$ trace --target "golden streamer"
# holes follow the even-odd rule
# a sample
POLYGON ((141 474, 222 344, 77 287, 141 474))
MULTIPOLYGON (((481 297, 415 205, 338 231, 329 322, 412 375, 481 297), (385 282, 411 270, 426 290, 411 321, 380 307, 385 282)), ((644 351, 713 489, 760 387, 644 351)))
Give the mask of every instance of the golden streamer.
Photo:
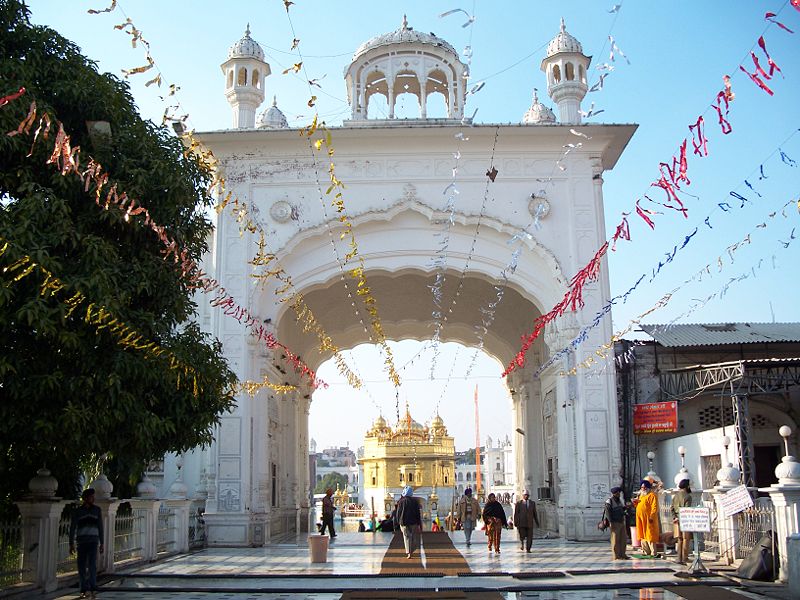
MULTIPOLYGON (((179 371, 176 386, 180 389, 180 373, 187 379, 191 378, 193 393, 196 398, 199 389, 197 383, 198 374, 194 368, 182 362, 170 351, 147 339, 132 327, 113 317, 112 313, 103 306, 93 302, 86 305, 84 315, 80 318, 87 324, 93 326, 98 334, 104 329, 108 331, 117 344, 123 348, 143 352, 146 359, 153 359, 164 356, 169 359, 170 369, 179 371)), ((39 285, 39 296, 53 298, 61 302, 68 308, 65 318, 69 318, 87 299, 83 292, 77 291, 70 297, 59 300, 56 296, 68 286, 50 271, 37 263, 27 254, 5 266, 0 272, 8 277, 7 288, 35 272, 43 275, 43 280, 39 285)), ((10 245, 9 241, 0 235, 0 258, 6 254, 10 245)))

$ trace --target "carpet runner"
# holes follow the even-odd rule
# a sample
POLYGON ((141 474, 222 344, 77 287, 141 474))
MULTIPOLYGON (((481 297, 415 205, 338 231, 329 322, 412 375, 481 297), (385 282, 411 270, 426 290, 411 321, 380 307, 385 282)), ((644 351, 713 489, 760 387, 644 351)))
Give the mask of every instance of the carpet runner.
MULTIPOLYGON (((449 536, 445 533, 423 532, 421 536, 422 551, 418 550, 412 555, 412 559, 407 559, 401 532, 396 532, 391 541, 382 560, 380 575, 390 576, 439 577, 446 575, 468 575, 471 571, 468 563, 461 553, 457 550, 449 536), (423 552, 425 560, 423 565, 423 552)), ((407 589, 395 590, 355 590, 346 592, 341 596, 341 600, 359 600, 363 599, 388 600, 459 600, 502 600, 502 595, 495 591, 466 592, 459 590, 432 591, 407 589)))

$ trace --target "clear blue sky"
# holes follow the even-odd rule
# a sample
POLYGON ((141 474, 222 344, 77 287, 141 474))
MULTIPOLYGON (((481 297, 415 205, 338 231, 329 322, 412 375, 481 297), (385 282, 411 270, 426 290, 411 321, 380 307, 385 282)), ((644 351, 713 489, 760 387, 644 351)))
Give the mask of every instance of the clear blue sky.
MULTIPOLYGON (((665 323, 690 311, 694 303, 720 290, 732 278, 749 273, 748 279, 731 283, 725 295, 681 318, 680 322, 799 321, 797 268, 800 240, 783 247, 799 220, 796 207, 784 218, 767 219, 768 213, 800 194, 800 169, 781 162, 778 147, 800 164, 797 100, 800 89, 800 14, 786 1, 729 2, 725 1, 624 2, 616 13, 609 12, 617 2, 564 0, 557 2, 350 2, 297 0, 290 10, 291 24, 280 0, 234 2, 123 0, 114 13, 91 16, 85 10, 105 8, 109 0, 62 2, 39 0, 30 2, 34 22, 50 25, 75 42, 105 70, 116 73, 145 63, 142 49, 132 49, 127 36, 112 27, 129 17, 143 33, 166 83, 182 87, 177 97, 196 130, 230 128, 232 114, 223 94, 222 64, 229 46, 239 39, 249 21, 253 37, 263 46, 273 73, 267 80, 267 97, 274 95, 293 126, 309 122, 308 87, 303 78, 280 73, 299 59, 289 51, 293 39, 298 37, 309 77, 320 78, 318 109, 330 125, 338 124, 348 111, 342 73, 358 45, 372 36, 397 29, 405 12, 412 28, 437 33, 459 51, 471 44, 473 83, 486 83, 469 101, 468 114, 477 108, 477 123, 519 122, 530 104, 532 89, 538 86, 541 100, 551 106, 540 64, 546 44, 557 34, 561 17, 596 65, 609 62, 609 34, 631 63, 618 56, 602 90, 588 95, 583 105, 605 110, 591 122, 637 123, 640 127, 615 169, 603 177, 608 235, 643 193, 660 200, 664 193, 651 187, 661 161, 669 162, 699 114, 705 117, 710 156, 701 159, 689 155, 688 220, 670 209, 656 218, 655 232, 634 215, 630 215, 632 242, 623 242, 609 258, 612 294, 623 293, 697 227, 699 233, 651 283, 645 282, 613 313, 616 331, 709 263, 711 275, 676 292, 668 306, 645 319, 649 323, 665 323), (740 63, 752 71, 751 48, 768 65, 756 42, 763 33, 771 56, 784 73, 767 82, 776 94, 772 98, 756 87, 739 68, 740 63), (734 132, 723 137, 710 106, 728 73, 736 96, 728 116, 734 132), (459 7, 476 16, 473 26, 463 28, 464 14, 438 18, 439 13, 459 7), (768 10, 795 32, 794 36, 763 20, 768 10), (753 231, 752 243, 735 251, 732 262, 726 249, 753 231), (732 190, 748 198, 744 208, 728 194, 732 190), (725 201, 734 207, 727 213, 716 206, 725 201), (745 178, 762 196, 745 186, 745 178), (768 227, 754 230, 764 220, 768 227)), ((497 404, 482 409, 482 432, 497 438, 509 431, 503 385, 491 376, 497 365, 486 362, 479 372, 487 378, 469 382, 441 407, 442 416, 456 433, 459 448, 473 445, 471 401, 475 381, 480 383, 482 399, 497 404), (493 424, 491 413, 504 415, 493 424)), ((356 440, 377 410, 371 401, 340 385, 333 385, 329 396, 317 395, 312 412, 312 434, 323 446, 356 440), (337 428, 335 440, 320 424, 351 406, 361 406, 349 429, 337 428)), ((159 120, 165 106, 156 87, 144 88, 145 74, 130 78, 135 99, 144 116, 159 120)), ((395 415, 395 401, 376 383, 370 393, 387 417, 395 415)), ((418 402, 419 394, 408 391, 415 419, 429 420, 433 401, 418 402)), ((427 377, 427 366, 409 367, 408 380, 427 377)), ((447 380, 453 362, 441 367, 441 380, 447 380)), ((371 371, 367 357, 358 358, 361 367, 371 371)), ((398 361, 400 365, 416 351, 409 349, 398 361)), ((322 375, 334 382, 334 369, 322 375)), ((597 72, 591 69, 591 83, 597 81, 597 72)))

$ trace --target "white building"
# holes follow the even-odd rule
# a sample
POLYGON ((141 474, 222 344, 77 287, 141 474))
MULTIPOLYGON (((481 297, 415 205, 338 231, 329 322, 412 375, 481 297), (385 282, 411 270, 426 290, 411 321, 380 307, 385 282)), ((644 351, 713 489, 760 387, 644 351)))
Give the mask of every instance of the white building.
MULTIPOLYGON (((344 264, 353 235, 384 334, 389 339, 431 339, 433 302, 431 288, 440 285, 449 312, 439 339, 480 347, 506 365, 512 361, 533 321, 564 299, 570 278, 589 262, 605 241, 602 173, 613 168, 637 126, 582 123, 580 111, 590 59, 564 25, 547 47, 541 67, 559 118, 536 97, 518 124, 478 124, 465 117, 466 88, 465 65, 451 45, 434 35, 416 31, 404 20, 400 28, 362 43, 344 72, 352 118, 330 130, 336 177, 346 183, 343 200, 350 226, 345 229, 327 194, 329 155, 313 150, 313 142, 288 126, 276 102, 256 117, 264 98, 280 92, 280 79, 266 79, 271 69, 249 32, 231 48, 222 67, 225 92, 233 110, 232 128, 198 135, 219 160, 231 197, 240 200, 220 212, 209 270, 230 295, 259 320, 251 328, 202 301, 204 325, 222 342, 228 361, 241 380, 287 382, 299 385, 298 391, 281 395, 265 389, 252 398, 243 395, 234 412, 222 416, 211 449, 185 456, 182 478, 190 488, 207 494, 206 521, 210 545, 256 545, 283 531, 304 531, 308 525, 308 414, 314 391, 281 351, 270 350, 250 333, 261 324, 313 369, 331 357, 290 305, 301 295, 320 327, 342 350, 375 339, 367 309, 353 293, 357 282, 346 275, 356 262, 344 264), (395 119, 393 109, 399 92, 416 95, 420 109, 418 119, 395 119), (486 303, 496 297, 502 270, 511 263, 501 305, 479 339, 486 303), (273 277, 253 278, 264 270, 252 264, 258 254, 263 262, 274 260, 291 277, 293 288, 273 277), (239 222, 243 203, 253 224, 267 234, 267 248, 259 248, 260 237, 239 222), (389 105, 388 119, 371 119, 370 102, 381 95, 389 105), (445 105, 446 118, 427 119, 427 106, 434 101, 445 105), (447 259, 432 265, 446 223, 447 259), (585 135, 568 154, 564 145, 575 142, 574 128, 585 135)), ((606 260, 601 261, 597 279, 583 288, 584 311, 559 318, 530 348, 527 367, 515 370, 508 378, 512 401, 506 406, 515 434, 486 464, 493 471, 498 453, 504 472, 514 474, 519 488, 552 487, 557 503, 548 508, 551 526, 569 539, 595 538, 597 515, 620 463, 614 374, 557 376, 567 365, 559 361, 535 378, 532 369, 570 340, 610 298, 606 260)), ((575 353, 579 362, 613 334, 609 316, 575 353)), ((165 485, 175 478, 174 462, 167 460, 165 485)))

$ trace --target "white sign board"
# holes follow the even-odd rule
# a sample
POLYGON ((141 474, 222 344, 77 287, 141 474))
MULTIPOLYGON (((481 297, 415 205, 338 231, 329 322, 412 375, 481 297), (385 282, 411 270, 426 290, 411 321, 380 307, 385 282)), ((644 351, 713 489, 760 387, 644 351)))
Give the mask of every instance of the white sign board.
POLYGON ((753 500, 746 486, 742 485, 732 489, 720 497, 719 504, 724 517, 729 517, 753 506, 753 500))
POLYGON ((679 509, 679 527, 682 532, 711 532, 710 521, 710 509, 702 507, 683 507, 679 509))

